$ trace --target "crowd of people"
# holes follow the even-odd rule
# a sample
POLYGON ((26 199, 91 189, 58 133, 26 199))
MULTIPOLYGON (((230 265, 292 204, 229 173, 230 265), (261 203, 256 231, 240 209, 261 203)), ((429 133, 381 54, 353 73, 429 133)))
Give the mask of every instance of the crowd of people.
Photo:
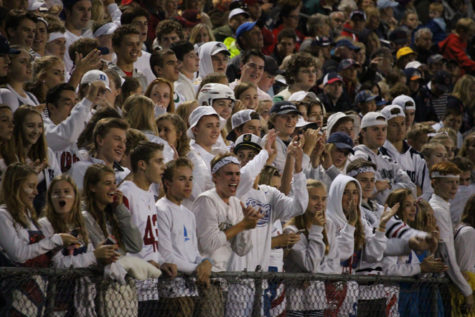
MULTIPOLYGON (((376 0, 212 0, 121 0, 0 0, 0 267, 99 268, 110 283, 104 290, 85 277, 58 288, 57 307, 66 316, 97 316, 96 297, 102 297, 111 316, 251 316, 254 304, 255 283, 247 279, 231 284, 210 278, 212 272, 255 271, 406 276, 448 276, 452 284, 437 301, 438 316, 474 316, 475 262, 475 65, 475 22, 472 1, 376 0), (113 300, 123 305, 115 313, 113 300)), ((262 316, 434 316, 434 307, 428 299, 436 290, 426 287, 359 285, 354 282, 305 281, 292 283, 263 283, 262 316)), ((43 316, 47 281, 32 275, 26 286, 7 278, 0 280, 0 316, 43 316)))

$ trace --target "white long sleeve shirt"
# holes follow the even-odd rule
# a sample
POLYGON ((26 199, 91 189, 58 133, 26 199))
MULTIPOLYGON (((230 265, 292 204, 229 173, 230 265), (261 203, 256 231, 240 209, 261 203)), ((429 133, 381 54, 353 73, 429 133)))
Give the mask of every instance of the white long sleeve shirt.
POLYGON ((230 265, 233 270, 240 271, 246 269, 254 272, 259 264, 264 271, 269 265, 269 260, 271 248, 272 230, 273 223, 278 219, 284 220, 289 219, 304 213, 307 207, 308 201, 308 192, 306 186, 306 179, 304 173, 301 172, 294 175, 292 186, 294 195, 291 197, 287 196, 275 188, 267 185, 259 185, 258 189, 250 188, 245 195, 240 198, 246 206, 251 206, 257 210, 258 208, 263 216, 258 222, 256 228, 249 230, 253 247, 245 256, 240 256, 235 253, 232 254, 230 265))
MULTIPOLYGON (((158 212, 158 222, 159 232, 158 239, 160 252, 166 262, 176 264, 178 271, 187 274, 192 274, 204 259, 199 253, 198 244, 198 240, 196 232, 196 224, 195 215, 183 205, 178 205, 163 196, 156 204, 158 212)), ((187 287, 185 281, 181 278, 176 278, 172 280, 161 281, 165 284, 160 289, 160 297, 166 297, 195 296, 199 295, 195 286, 187 287)))
POLYGON ((246 230, 241 232, 229 241, 227 239, 224 231, 235 225, 243 219, 243 214, 239 199, 233 196, 229 198, 229 204, 226 204, 217 193, 215 188, 202 193, 194 202, 192 210, 195 215, 199 248, 202 255, 213 260, 213 271, 217 272, 222 271, 234 271, 234 269, 230 264, 230 260, 233 252, 241 256, 246 254, 252 249, 252 242, 250 236, 250 230, 246 230))
POLYGON ((41 255, 45 254, 54 249, 63 245, 62 239, 58 234, 54 234, 41 240, 38 242, 30 244, 30 234, 37 232, 41 232, 40 228, 36 227, 30 220, 28 228, 25 228, 18 223, 14 221, 11 215, 3 204, 0 208, 0 250, 9 260, 20 264, 41 255))
POLYGON ((66 172, 72 165, 74 163, 80 160, 78 153, 77 141, 81 133, 84 129, 91 116, 91 110, 92 102, 85 98, 74 106, 70 114, 67 118, 57 125, 46 115, 43 115, 45 134, 48 145, 53 151, 61 167, 61 172, 66 172))
POLYGON ((469 272, 475 273, 475 249, 473 245, 475 238, 475 228, 472 227, 463 223, 462 223, 457 226, 455 233, 455 247, 457 262, 462 272, 468 271, 469 272))
POLYGON ((438 195, 434 194, 429 202, 434 211, 434 215, 436 219, 440 234, 440 239, 445 243, 447 251, 446 258, 444 260, 448 267, 447 273, 452 281, 460 290, 465 297, 473 293, 470 286, 465 279, 461 272, 458 264, 456 258, 454 242, 454 233, 450 213, 450 204, 438 195))

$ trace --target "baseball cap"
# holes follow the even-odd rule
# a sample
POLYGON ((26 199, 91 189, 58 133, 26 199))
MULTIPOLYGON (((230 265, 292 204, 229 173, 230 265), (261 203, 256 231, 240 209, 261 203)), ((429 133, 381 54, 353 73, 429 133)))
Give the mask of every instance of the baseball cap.
POLYGON ((244 10, 241 8, 236 8, 232 10, 231 10, 228 16, 228 21, 235 16, 242 14, 247 15, 245 16, 249 17, 249 13, 244 10))
POLYGON ((309 99, 313 101, 319 102, 319 100, 317 96, 313 92, 305 91, 301 90, 294 93, 289 97, 288 101, 299 102, 304 100, 305 99, 309 99))
POLYGON ((274 104, 271 108, 270 113, 274 113, 278 115, 281 115, 291 113, 295 113, 301 115, 300 111, 297 108, 292 102, 286 101, 281 101, 274 103, 274 104))
POLYGON ((231 120, 232 126, 232 130, 242 125, 251 120, 252 120, 251 115, 255 111, 251 109, 245 109, 247 110, 242 110, 237 112, 233 114, 231 120))
POLYGON ((399 49, 396 54, 396 59, 398 60, 402 57, 411 54, 415 54, 417 53, 410 48, 411 47, 406 46, 399 49))
POLYGON ((109 22, 111 23, 107 23, 98 28, 93 34, 93 36, 97 38, 98 37, 104 35, 112 35, 114 32, 118 27, 119 26, 115 23, 109 22))
POLYGON ((461 100, 454 96, 450 95, 448 96, 447 97, 447 104, 446 109, 457 109, 461 114, 464 110, 464 106, 461 100))
POLYGON ((10 46, 8 40, 2 35, 0 35, 0 54, 19 54, 20 52, 20 50, 10 48, 10 46))
POLYGON ((416 110, 416 107, 414 99, 412 97, 402 94, 404 95, 400 95, 393 99, 392 104, 400 106, 402 109, 407 110, 416 110))
POLYGON ((445 59, 441 54, 433 54, 435 55, 431 55, 427 60, 427 64, 430 65, 434 63, 442 62, 446 60, 445 59))
POLYGON ((331 45, 332 44, 332 40, 331 42, 330 38, 323 36, 316 36, 312 43, 313 45, 321 47, 326 47, 331 45))
POLYGON ((343 81, 342 77, 335 72, 330 72, 325 75, 323 79, 323 86, 327 86, 325 85, 330 84, 337 82, 341 82, 343 81))
POLYGON ((212 56, 213 56, 219 53, 223 53, 227 55, 230 55, 230 53, 225 44, 221 42, 216 42, 215 46, 211 49, 210 54, 212 56))
POLYGON ((360 47, 354 45, 350 40, 346 39, 341 39, 335 43, 335 48, 342 47, 344 47, 343 46, 355 51, 359 51, 360 49, 360 47))
POLYGON ((282 73, 282 72, 279 68, 277 63, 273 57, 265 55, 265 60, 264 71, 271 75, 271 76, 275 76, 282 73))
MULTIPOLYGON (((220 117, 213 107, 209 106, 199 106, 190 114, 189 121, 189 125, 190 125, 187 131, 187 136, 191 138, 192 139, 194 139, 194 136, 192 132, 192 128, 196 126, 201 118, 204 116, 209 116, 213 115, 217 116, 218 119, 220 119, 220 117)), ((219 120, 220 122, 220 127, 221 129, 224 125, 223 120, 219 120)))
POLYGON ((319 127, 317 123, 313 122, 306 121, 303 117, 304 116, 299 116, 299 118, 296 125, 296 128, 304 128, 304 130, 309 129, 318 129, 319 127))
POLYGON ((418 61, 412 61, 408 63, 407 63, 405 67, 405 69, 409 68, 413 68, 417 69, 421 66, 423 66, 421 65, 423 64, 418 61))
POLYGON ((245 22, 238 27, 236 31, 236 39, 237 39, 246 32, 247 32, 253 29, 256 24, 256 22, 245 22))
POLYGON ((357 104, 371 101, 376 99, 377 95, 373 95, 369 90, 362 90, 356 95, 355 99, 355 103, 357 104))
POLYGON ((351 151, 349 152, 354 153, 353 147, 354 145, 352 140, 350 136, 343 132, 333 132, 329 137, 327 141, 327 143, 333 143, 338 149, 351 151))
POLYGON ((398 6, 398 2, 397 2, 390 0, 378 0, 377 3, 377 7, 380 8, 386 8, 390 7, 393 8, 398 6))
POLYGON ((364 11, 359 10, 355 10, 353 11, 352 11, 350 15, 350 19, 354 20, 352 19, 358 17, 360 17, 364 19, 362 20, 366 20, 366 13, 365 15, 364 11))
POLYGON ((362 129, 368 127, 379 125, 387 125, 386 118, 379 112, 369 112, 364 115, 362 119, 360 128, 362 129))
POLYGON ((398 105, 396 105, 392 104, 394 105, 389 105, 384 107, 381 111, 381 113, 386 119, 388 121, 392 119, 397 117, 401 117, 405 118, 405 114, 403 108, 398 105))
POLYGON ((202 22, 201 17, 201 12, 198 10, 190 9, 186 9, 188 10, 184 10, 181 15, 185 22, 187 27, 193 27, 197 24, 201 23, 202 22))
POLYGON ((258 151, 256 152, 260 152, 262 148, 260 144, 262 142, 261 138, 253 134, 244 134, 240 136, 236 140, 233 151, 236 155, 239 150, 240 149, 244 147, 252 149, 258 151))
POLYGON ((422 78, 422 74, 418 69, 412 68, 406 68, 408 69, 404 69, 404 73, 405 73, 407 81, 408 80, 421 80, 422 78))
POLYGON ((81 79, 81 84, 88 84, 93 82, 100 81, 104 82, 105 86, 107 90, 111 91, 109 84, 109 79, 107 75, 103 72, 99 70, 90 70, 83 75, 81 79))
POLYGON ((354 123, 354 119, 350 116, 346 114, 343 112, 338 112, 329 116, 327 120, 327 130, 326 128, 327 134, 327 139, 331 133, 333 128, 336 124, 338 122, 343 119, 348 119, 353 121, 354 123))
POLYGON ((446 92, 447 90, 448 92, 450 88, 449 87, 451 83, 451 74, 446 71, 437 71, 432 79, 431 83, 439 85, 438 86, 438 88, 446 92))
POLYGON ((352 59, 345 59, 341 60, 337 68, 338 72, 342 71, 354 66, 360 66, 360 64, 354 60, 352 59))

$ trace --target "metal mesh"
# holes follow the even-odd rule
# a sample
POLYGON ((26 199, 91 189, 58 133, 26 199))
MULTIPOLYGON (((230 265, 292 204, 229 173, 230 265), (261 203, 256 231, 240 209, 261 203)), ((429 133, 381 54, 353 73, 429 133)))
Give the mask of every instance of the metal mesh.
POLYGON ((213 274, 210 286, 199 285, 194 277, 162 278, 157 280, 137 281, 128 277, 125 284, 104 279, 100 273, 84 269, 74 270, 34 269, 28 268, 0 268, 0 316, 188 316, 192 317, 217 316, 235 317, 248 316, 410 316, 443 316, 451 313, 451 296, 447 279, 423 276, 417 279, 379 276, 332 275, 312 274, 226 272, 213 274))

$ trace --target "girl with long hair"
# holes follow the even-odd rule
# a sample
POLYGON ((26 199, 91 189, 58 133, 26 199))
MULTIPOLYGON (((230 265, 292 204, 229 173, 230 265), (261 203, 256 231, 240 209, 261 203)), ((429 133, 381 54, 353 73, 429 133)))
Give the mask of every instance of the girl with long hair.
MULTIPOLYGON (((38 192, 37 187, 38 179, 36 171, 29 166, 21 163, 13 163, 7 169, 2 181, 0 215, 0 266, 48 267, 51 263, 52 251, 60 247, 78 244, 79 240, 70 234, 59 233, 46 237, 41 230, 33 203, 38 192)), ((42 316, 45 307, 47 283, 44 279, 32 276, 29 280, 19 284, 17 279, 3 279, 0 283, 0 289, 5 300, 0 307, 0 315, 5 316, 17 315, 42 316), (21 297, 13 296, 14 291, 18 291, 26 295, 21 297), (24 287, 28 284, 28 290, 24 287)))
POLYGON ((13 115, 11 110, 9 106, 0 104, 0 183, 1 181, 3 172, 6 170, 8 165, 18 160, 17 159, 14 154, 12 138, 13 134, 13 115))
POLYGON ((46 100, 46 96, 49 90, 59 84, 64 83, 65 79, 64 62, 59 58, 55 56, 46 56, 38 58, 34 61, 33 68, 33 80, 32 84, 27 85, 27 90, 32 92, 36 97, 40 103, 44 103, 46 100))
POLYGON ((151 98, 141 95, 133 95, 126 99, 123 105, 124 118, 129 122, 131 128, 137 129, 143 132, 147 136, 148 140, 155 143, 164 145, 163 153, 165 162, 173 160, 175 156, 175 152, 169 143, 159 136, 157 126, 154 117, 154 103, 151 98))
POLYGON ((187 125, 178 114, 166 113, 159 116, 156 120, 156 124, 158 132, 159 137, 167 141, 171 147, 177 151, 179 157, 185 157, 190 150, 190 138, 186 135, 187 125))
POLYGON ((25 90, 25 84, 32 80, 33 71, 32 70, 32 58, 28 51, 25 48, 12 46, 12 48, 19 50, 18 54, 9 55, 11 61, 6 78, 6 88, 0 88, 0 103, 7 104, 14 112, 20 105, 24 104, 34 106, 39 105, 39 101, 32 93, 25 90))
POLYGON ((13 117, 14 125, 13 136, 14 134, 15 153, 19 162, 30 165, 35 169, 38 174, 38 195, 35 200, 35 207, 39 213, 45 204, 45 198, 47 189, 52 179, 56 176, 61 174, 59 163, 58 163, 53 151, 48 146, 46 140, 42 115, 33 107, 29 106, 21 106, 15 111, 13 117))
POLYGON ((159 115, 165 112, 173 113, 175 112, 174 89, 173 84, 169 81, 163 78, 155 78, 148 86, 144 94, 145 96, 150 98, 154 102, 155 108, 154 107, 155 115, 155 119, 159 115))

